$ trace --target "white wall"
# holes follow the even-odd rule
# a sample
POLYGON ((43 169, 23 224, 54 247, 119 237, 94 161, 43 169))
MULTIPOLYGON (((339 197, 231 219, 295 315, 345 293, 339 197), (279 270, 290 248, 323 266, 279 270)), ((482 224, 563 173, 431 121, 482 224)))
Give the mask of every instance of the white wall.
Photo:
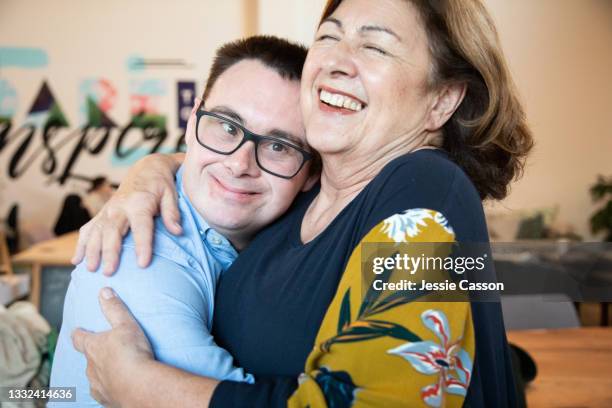
POLYGON ((535 134, 536 146, 528 164, 524 178, 514 186, 511 194, 503 204, 509 210, 558 205, 560 212, 558 218, 575 226, 578 233, 589 238, 588 220, 594 208, 588 193, 588 187, 595 182, 597 174, 612 175, 612 3, 608 0, 487 0, 489 7, 496 20, 502 41, 515 79, 523 98, 529 121, 535 134))
POLYGON ((259 0, 259 7, 258 26, 260 34, 272 34, 286 37, 302 43, 306 45, 310 45, 314 36, 316 27, 326 1, 324 0, 259 0))

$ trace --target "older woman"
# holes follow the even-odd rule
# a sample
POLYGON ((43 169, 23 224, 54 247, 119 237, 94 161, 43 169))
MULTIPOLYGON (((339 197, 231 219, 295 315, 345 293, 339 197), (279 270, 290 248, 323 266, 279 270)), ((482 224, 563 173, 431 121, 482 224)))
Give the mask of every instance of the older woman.
MULTIPOLYGON (((329 0, 303 70, 301 103, 309 144, 320 152, 323 164, 320 186, 301 196, 282 219, 259 234, 222 278, 217 289, 213 333, 217 342, 257 379, 255 384, 220 382, 192 375, 154 361, 145 337, 116 297, 100 301, 114 329, 103 334, 76 333, 75 346, 85 351, 93 394, 104 404, 123 406, 386 406, 515 406, 516 400, 500 307, 494 303, 412 302, 406 297, 391 295, 381 301, 367 293, 361 274, 361 245, 370 242, 484 242, 488 240, 481 199, 505 197, 509 182, 521 172, 522 160, 533 144, 506 67, 492 22, 480 1, 329 0)), ((92 265, 96 263, 101 241, 112 264, 116 233, 125 229, 121 218, 127 212, 142 241, 142 224, 150 225, 151 202, 122 208, 120 203, 134 200, 118 200, 84 230, 92 265), (99 231, 111 231, 101 240, 99 231)), ((164 200, 162 214, 170 225, 171 200, 164 200)), ((169 190, 157 187, 144 195, 172 196, 169 190)), ((168 166, 156 164, 163 174, 168 166)), ((160 176, 166 185, 171 175, 160 176)))

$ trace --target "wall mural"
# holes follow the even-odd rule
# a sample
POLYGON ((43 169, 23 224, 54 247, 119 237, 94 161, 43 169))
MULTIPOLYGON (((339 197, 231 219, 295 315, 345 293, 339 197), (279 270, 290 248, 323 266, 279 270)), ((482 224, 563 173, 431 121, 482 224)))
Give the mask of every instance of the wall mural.
POLYGON ((6 68, 11 67, 30 69, 41 68, 48 65, 48 56, 45 50, 39 48, 25 47, 0 47, 0 67, 6 68))
MULTIPOLYGON (((115 141, 111 163, 116 166, 130 165, 136 160, 146 154, 158 152, 167 140, 171 145, 162 151, 183 151, 185 120, 181 120, 178 134, 169 141, 166 116, 160 112, 161 98, 167 94, 165 83, 160 80, 130 81, 130 122, 120 126, 109 114, 117 94, 116 89, 106 80, 101 79, 95 80, 89 79, 82 82, 79 89, 82 100, 80 110, 84 121, 81 126, 74 129, 68 121, 60 103, 47 81, 43 81, 23 123, 16 126, 13 120, 17 96, 14 88, 4 79, 0 83, 0 155, 4 158, 8 156, 6 173, 10 178, 17 179, 34 166, 40 164, 38 170, 47 175, 56 175, 56 181, 61 185, 71 178, 87 179, 86 175, 73 173, 72 168, 83 155, 99 155, 110 141, 115 141), (58 162, 57 152, 70 149, 71 153, 63 164, 58 162)), ((183 95, 183 103, 179 109, 192 104, 195 93, 195 82, 190 82, 191 101, 185 99, 185 82, 179 82, 177 92, 183 95)))
MULTIPOLYGON (((49 193, 52 201, 62 200, 71 181, 76 181, 84 189, 95 177, 112 174, 109 180, 117 182, 125 171, 111 170, 120 168, 125 169, 143 156, 151 153, 185 151, 184 134, 188 117, 196 95, 196 82, 188 80, 174 80, 167 75, 163 78, 144 78, 143 70, 150 71, 157 65, 169 66, 166 60, 140 60, 131 63, 139 69, 122 67, 128 78, 121 90, 115 81, 100 77, 92 77, 75 80, 73 90, 56 89, 52 79, 39 75, 39 85, 31 89, 32 80, 23 87, 24 81, 3 75, 0 81, 0 207, 3 213, 15 204, 28 204, 26 191, 17 185, 49 193), (66 104, 72 94, 77 96, 77 104, 66 104), (65 110, 66 105, 78 107, 75 112, 65 110), (172 129, 169 129, 169 115, 172 115, 172 129), (106 165, 97 166, 101 159, 106 165)), ((0 68, 10 68, 14 72, 44 71, 49 66, 49 59, 44 50, 32 48, 0 47, 0 68)), ((186 64, 180 60, 176 66, 185 68, 186 64)))

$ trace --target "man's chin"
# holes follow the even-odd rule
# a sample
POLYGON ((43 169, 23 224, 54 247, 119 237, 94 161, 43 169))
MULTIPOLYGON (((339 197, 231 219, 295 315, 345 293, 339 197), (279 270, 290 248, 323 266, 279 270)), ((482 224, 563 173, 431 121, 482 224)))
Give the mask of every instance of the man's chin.
POLYGON ((222 233, 222 231, 230 231, 234 233, 238 233, 242 231, 248 231, 253 229, 253 214, 247 214, 229 211, 225 211, 220 214, 213 214, 210 216, 205 217, 212 228, 219 230, 218 232, 222 233))

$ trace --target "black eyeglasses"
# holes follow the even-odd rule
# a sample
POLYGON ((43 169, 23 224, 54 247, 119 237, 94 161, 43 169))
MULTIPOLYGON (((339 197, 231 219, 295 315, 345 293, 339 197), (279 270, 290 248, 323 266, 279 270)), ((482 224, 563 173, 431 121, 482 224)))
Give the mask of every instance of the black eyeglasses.
POLYGON ((263 171, 285 179, 291 179, 298 173, 307 161, 312 159, 313 155, 299 147, 280 138, 255 134, 236 122, 221 115, 200 109, 196 113, 196 138, 199 144, 213 152, 225 155, 230 155, 237 151, 245 142, 252 141, 255 145, 255 156, 257 164, 263 171))

